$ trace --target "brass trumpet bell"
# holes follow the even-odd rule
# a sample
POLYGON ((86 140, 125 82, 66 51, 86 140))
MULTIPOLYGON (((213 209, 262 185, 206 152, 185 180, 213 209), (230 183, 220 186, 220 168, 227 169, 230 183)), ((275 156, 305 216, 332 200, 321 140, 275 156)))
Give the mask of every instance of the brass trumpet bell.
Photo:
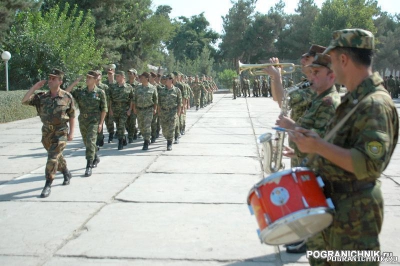
POLYGON ((296 65, 292 63, 275 63, 255 64, 244 64, 239 61, 238 63, 239 67, 239 74, 240 74, 244 71, 248 70, 251 75, 266 75, 268 74, 263 71, 263 69, 269 66, 280 67, 282 68, 282 74, 288 74, 292 73, 297 69, 295 68, 301 67, 300 65, 296 65))

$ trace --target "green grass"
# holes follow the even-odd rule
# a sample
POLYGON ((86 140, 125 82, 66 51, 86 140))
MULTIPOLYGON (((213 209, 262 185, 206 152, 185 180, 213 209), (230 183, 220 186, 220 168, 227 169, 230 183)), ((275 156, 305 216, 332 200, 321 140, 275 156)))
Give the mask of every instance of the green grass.
POLYGON ((19 90, 17 91, 0 91, 0 123, 3 123, 35 117, 37 114, 36 108, 32 106, 26 106, 21 104, 21 101, 27 91, 25 90, 19 90))

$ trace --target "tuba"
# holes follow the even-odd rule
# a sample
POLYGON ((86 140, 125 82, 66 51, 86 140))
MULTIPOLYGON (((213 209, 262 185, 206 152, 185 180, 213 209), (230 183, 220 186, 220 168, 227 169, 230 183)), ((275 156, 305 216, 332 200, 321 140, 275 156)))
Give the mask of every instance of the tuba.
MULTIPOLYGON (((286 132, 280 131, 276 131, 274 136, 270 133, 265 133, 259 136, 258 143, 262 144, 263 166, 264 172, 268 174, 277 172, 280 170, 286 168, 282 162, 284 145, 285 137, 286 132)), ((311 85, 309 82, 304 82, 289 88, 284 91, 284 96, 281 109, 281 115, 287 116, 289 109, 288 103, 289 99, 291 93, 300 89, 308 87, 311 85)))

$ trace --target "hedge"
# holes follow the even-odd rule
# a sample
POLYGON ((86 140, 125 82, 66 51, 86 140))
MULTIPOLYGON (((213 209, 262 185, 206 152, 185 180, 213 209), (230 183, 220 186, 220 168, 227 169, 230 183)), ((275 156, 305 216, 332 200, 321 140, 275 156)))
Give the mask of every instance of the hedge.
POLYGON ((0 123, 3 123, 35 117, 37 114, 36 108, 29 106, 21 105, 21 101, 25 94, 26 94, 27 90, 19 90, 17 91, 0 91, 0 123))

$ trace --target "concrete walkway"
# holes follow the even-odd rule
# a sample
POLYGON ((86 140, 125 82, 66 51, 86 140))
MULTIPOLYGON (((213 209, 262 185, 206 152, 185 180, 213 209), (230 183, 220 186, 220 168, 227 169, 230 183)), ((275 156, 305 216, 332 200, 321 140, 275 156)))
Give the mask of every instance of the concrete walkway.
MULTIPOLYGON (((84 147, 77 127, 74 141, 68 144, 65 153, 69 168, 73 174, 70 186, 62 186, 62 174, 57 175, 49 198, 43 199, 38 197, 44 185, 44 166, 46 162, 46 153, 41 144, 40 119, 34 118, 0 125, 0 265, 44 265, 48 266, 81 265, 145 265, 201 266, 206 265, 306 265, 307 261, 304 255, 288 255, 282 246, 261 245, 256 233, 257 225, 254 216, 250 215, 246 202, 249 189, 263 177, 260 155, 261 148, 256 141, 260 134, 270 132, 280 111, 275 103, 269 98, 240 98, 233 100, 230 94, 217 94, 212 105, 198 111, 190 109, 187 116, 187 134, 181 138, 180 144, 173 146, 173 151, 167 153, 165 140, 162 136, 146 152, 142 151, 142 138, 129 145, 122 151, 117 151, 117 143, 105 144, 100 152, 101 162, 88 179, 83 176, 85 164, 84 147)), ((385 221, 381 237, 382 251, 390 251, 400 256, 400 244, 398 240, 400 227, 400 145, 396 150, 391 163, 382 178, 385 201, 385 221)))

